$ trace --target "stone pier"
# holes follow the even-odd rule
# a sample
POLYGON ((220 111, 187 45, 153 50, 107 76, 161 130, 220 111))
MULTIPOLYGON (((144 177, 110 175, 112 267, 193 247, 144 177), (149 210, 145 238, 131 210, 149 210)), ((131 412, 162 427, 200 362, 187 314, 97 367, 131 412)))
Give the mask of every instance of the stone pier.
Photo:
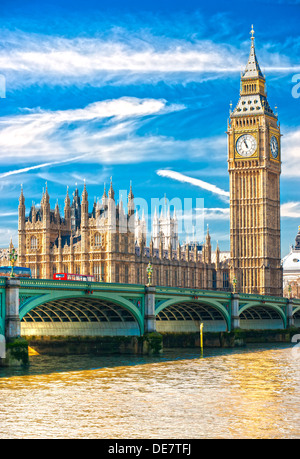
POLYGON ((6 281, 5 312, 5 340, 6 342, 5 357, 0 359, 0 365, 4 366, 23 365, 28 363, 28 344, 21 336, 21 332, 19 310, 19 299, 20 279, 8 278, 6 281))
POLYGON ((145 310, 144 321, 145 333, 157 332, 156 331, 156 326, 155 305, 155 286, 146 286, 145 301, 145 310))
POLYGON ((238 293, 234 293, 232 294, 231 303, 231 330, 236 330, 234 329, 240 328, 240 324, 239 307, 239 295, 238 293))

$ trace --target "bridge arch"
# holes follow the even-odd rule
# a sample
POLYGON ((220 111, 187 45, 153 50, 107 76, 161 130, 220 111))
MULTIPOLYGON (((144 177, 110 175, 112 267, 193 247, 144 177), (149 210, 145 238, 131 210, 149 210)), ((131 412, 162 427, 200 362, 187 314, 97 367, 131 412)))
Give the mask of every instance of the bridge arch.
POLYGON ((264 302, 265 303, 259 302, 253 303, 249 302, 240 307, 239 313, 240 319, 240 324, 241 328, 256 329, 280 329, 286 328, 287 324, 287 319, 283 308, 276 304, 272 303, 264 302))
POLYGON ((294 324, 296 327, 300 327, 300 306, 297 306, 293 311, 294 324))
POLYGON ((194 332, 199 331, 199 325, 202 322, 206 331, 226 331, 230 330, 230 316, 226 307, 216 300, 205 299, 177 298, 173 298, 159 303, 155 311, 157 331, 162 332, 194 332))
POLYGON ((49 293, 28 299, 20 308, 21 332, 24 335, 85 335, 83 336, 128 335, 135 336, 144 334, 144 323, 141 312, 138 307, 129 300, 117 294, 108 292, 93 292, 93 294, 87 294, 83 292, 74 293, 58 291, 49 293))

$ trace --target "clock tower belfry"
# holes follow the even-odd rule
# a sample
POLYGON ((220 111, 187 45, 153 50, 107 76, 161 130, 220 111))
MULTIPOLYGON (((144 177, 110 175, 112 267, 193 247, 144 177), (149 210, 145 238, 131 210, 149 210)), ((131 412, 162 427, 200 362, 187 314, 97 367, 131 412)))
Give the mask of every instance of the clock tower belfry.
POLYGON ((231 283, 236 277, 237 285, 237 291, 245 293, 255 293, 266 295, 282 296, 282 275, 280 245, 280 175, 281 171, 280 128, 277 116, 270 107, 267 98, 265 80, 258 63, 255 51, 254 40, 254 31, 252 26, 251 35, 251 46, 249 58, 245 70, 241 76, 240 98, 236 107, 230 114, 230 119, 228 125, 228 166, 230 181, 230 235, 231 257, 231 283))

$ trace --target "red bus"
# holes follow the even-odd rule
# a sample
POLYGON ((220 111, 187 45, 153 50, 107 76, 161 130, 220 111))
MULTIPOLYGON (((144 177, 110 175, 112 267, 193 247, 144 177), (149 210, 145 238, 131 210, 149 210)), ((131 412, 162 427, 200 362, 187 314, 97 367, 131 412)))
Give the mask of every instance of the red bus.
POLYGON ((69 273, 56 273, 53 275, 53 279, 55 280, 70 281, 83 281, 94 282, 95 280, 94 276, 90 275, 71 274, 69 273))

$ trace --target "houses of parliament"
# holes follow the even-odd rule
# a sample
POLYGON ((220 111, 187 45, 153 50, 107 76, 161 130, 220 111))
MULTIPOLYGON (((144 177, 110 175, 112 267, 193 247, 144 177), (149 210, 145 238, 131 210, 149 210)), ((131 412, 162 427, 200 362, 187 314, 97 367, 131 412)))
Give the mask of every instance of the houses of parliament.
POLYGON ((121 203, 116 203, 112 181, 108 192, 104 189, 101 202, 95 203, 90 213, 87 187, 85 183, 80 197, 77 187, 71 199, 67 190, 62 216, 57 203, 55 209, 51 209, 48 188, 44 190, 39 208, 32 206, 27 217, 23 189, 19 198, 18 217, 18 265, 31 268, 32 276, 39 278, 52 278, 54 273, 67 272, 93 275, 97 281, 131 283, 147 283, 147 264, 151 263, 153 270, 152 284, 205 289, 232 289, 233 279, 239 292, 282 296, 282 274, 280 250, 280 177, 281 167, 280 128, 277 115, 272 110, 267 99, 265 79, 256 57, 253 27, 249 58, 241 78, 239 99, 235 108, 231 110, 227 128, 228 144, 228 166, 230 186, 230 256, 223 257, 218 246, 213 254, 208 230, 204 241, 200 243, 180 243, 178 239, 176 214, 171 216, 170 209, 160 216, 154 215, 151 238, 148 246, 145 219, 136 215, 132 185, 127 198, 127 213, 121 203))

